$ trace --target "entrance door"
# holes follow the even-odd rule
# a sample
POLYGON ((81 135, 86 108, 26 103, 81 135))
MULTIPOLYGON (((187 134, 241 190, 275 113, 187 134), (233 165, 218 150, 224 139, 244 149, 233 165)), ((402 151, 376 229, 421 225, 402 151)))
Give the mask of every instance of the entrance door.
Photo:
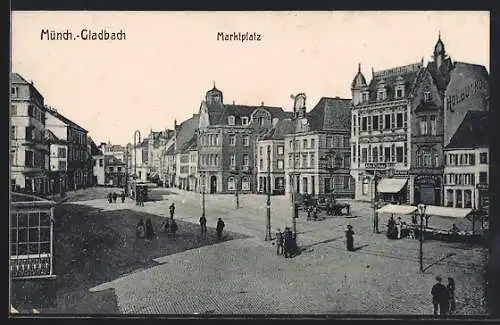
POLYGON ((331 190, 330 185, 330 178, 325 178, 324 181, 324 191, 325 195, 326 193, 330 193, 331 190))
POLYGON ((427 205, 434 205, 435 203, 435 194, 434 187, 432 186, 420 186, 420 202, 427 205))
POLYGON ((217 192, 217 177, 215 176, 211 176, 210 181, 210 193, 212 193, 212 194, 217 192))

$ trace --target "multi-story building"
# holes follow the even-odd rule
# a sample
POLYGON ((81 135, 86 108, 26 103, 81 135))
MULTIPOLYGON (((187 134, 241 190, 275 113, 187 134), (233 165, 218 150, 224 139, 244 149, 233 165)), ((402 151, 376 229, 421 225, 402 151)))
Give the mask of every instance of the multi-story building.
POLYGON ((19 191, 33 192, 39 194, 44 194, 49 192, 49 179, 47 173, 49 169, 49 155, 50 149, 45 140, 46 114, 44 108, 44 98, 32 83, 27 82, 22 76, 16 73, 11 73, 11 89, 10 96, 11 100, 10 113, 10 134, 11 140, 10 145, 11 181, 11 186, 14 190, 19 191))
POLYGON ((117 159, 121 161, 125 162, 126 158, 126 154, 127 150, 125 146, 119 145, 114 144, 116 145, 110 144, 112 143, 108 141, 108 143, 102 142, 101 143, 99 147, 99 148, 105 156, 113 156, 117 159))
POLYGON ((207 192, 214 193, 231 193, 237 190, 248 193, 256 191, 257 183, 257 171, 255 157, 255 152, 257 145, 257 140, 260 134, 268 130, 286 115, 282 108, 265 106, 263 102, 260 106, 236 105, 237 104, 228 105, 223 103, 223 93, 214 86, 212 90, 207 91, 205 100, 201 104, 199 111, 199 133, 198 137, 199 167, 199 172, 206 187, 207 192))
POLYGON ((354 193, 354 182, 349 175, 350 161, 350 148, 349 143, 351 107, 351 100, 347 99, 323 97, 311 111, 307 114, 305 102, 306 98, 304 93, 296 95, 294 104, 295 124, 293 132, 285 136, 286 177, 288 192, 292 190, 291 185, 294 184, 297 193, 314 195, 333 192, 337 197, 352 197, 354 193))
POLYGON ((149 139, 149 146, 148 150, 149 158, 149 176, 150 180, 154 182, 165 182, 165 147, 170 139, 174 137, 174 131, 168 129, 163 131, 151 131, 148 137, 149 139))
POLYGON ((200 118, 199 114, 193 114, 193 116, 183 122, 179 126, 175 125, 175 139, 174 143, 175 163, 175 183, 178 188, 185 190, 197 190, 198 178, 197 173, 191 173, 192 168, 191 156, 195 155, 197 140, 197 130, 200 118))
POLYGON ((135 144, 135 148, 133 148, 131 156, 131 173, 135 176, 133 177, 143 182, 147 181, 149 169, 149 151, 148 153, 149 145, 149 141, 147 138, 142 141, 135 144))
POLYGON ((482 111, 469 111, 446 147, 444 153, 445 158, 444 179, 445 206, 460 208, 472 208, 487 211, 489 203, 488 187, 489 181, 489 120, 488 112, 482 111))
POLYGON ((110 186, 121 187, 125 186, 126 180, 126 163, 116 157, 108 155, 104 155, 105 179, 105 184, 110 186))
POLYGON ((45 105, 46 117, 46 128, 50 130, 56 137, 68 143, 68 160, 66 178, 66 188, 71 189, 76 189, 86 187, 92 185, 93 173, 92 158, 88 150, 87 135, 88 131, 64 116, 55 109, 45 105))
POLYGON ((170 140, 167 144, 165 149, 163 161, 164 161, 164 165, 163 169, 165 174, 164 179, 166 187, 172 187, 176 186, 176 171, 177 169, 176 164, 175 145, 174 140, 170 140))
POLYGON ((289 118, 285 118, 278 121, 276 125, 266 133, 259 138, 257 145, 257 168, 257 193, 268 193, 269 188, 272 194, 277 195, 285 194, 285 136, 293 131, 293 120, 289 118))
POLYGON ((50 130, 46 129, 45 132, 45 138, 50 147, 50 152, 49 177, 50 180, 49 193, 53 194, 56 193, 61 193, 65 190, 64 185, 65 175, 67 171, 67 167, 68 157, 67 153, 68 145, 67 141, 62 140, 57 138, 50 130))
POLYGON ((379 182, 377 188, 385 201, 391 201, 406 202, 410 196, 409 191, 408 181, 411 158, 411 136, 412 132, 410 120, 413 98, 418 77, 423 74, 423 62, 417 63, 376 72, 372 71, 372 79, 368 86, 360 67, 352 83, 353 105, 352 109, 351 152, 352 161, 351 168, 351 174, 356 182, 355 199, 360 200, 373 200, 375 193, 375 181, 379 182))
POLYGON ((377 190, 385 201, 395 201, 413 204, 423 203, 433 205, 443 205, 443 171, 444 165, 443 150, 462 121, 466 113, 471 110, 489 110, 488 74, 484 66, 452 61, 446 54, 444 44, 440 36, 434 48, 433 59, 424 69, 423 62, 373 73, 373 78, 368 86, 360 70, 352 82, 353 101, 352 156, 353 161, 352 174, 356 181, 356 198, 362 200, 373 200, 375 192, 374 179, 378 181, 377 190))
POLYGON ((106 185, 105 176, 105 169, 104 160, 105 156, 101 149, 97 146, 95 142, 89 137, 90 151, 93 161, 93 185, 102 185, 100 186, 106 185))

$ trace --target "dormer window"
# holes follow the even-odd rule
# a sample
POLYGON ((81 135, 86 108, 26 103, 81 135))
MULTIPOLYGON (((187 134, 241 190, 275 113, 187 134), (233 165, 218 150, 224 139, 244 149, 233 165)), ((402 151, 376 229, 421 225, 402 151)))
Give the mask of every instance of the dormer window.
POLYGON ((395 90, 395 98, 403 98, 405 95, 404 86, 397 86, 395 90))
POLYGON ((258 119, 258 123, 260 126, 264 126, 264 120, 265 122, 264 117, 259 117, 258 119))
POLYGON ((368 103, 368 94, 369 93, 366 92, 362 93, 361 103, 368 103))
POLYGON ((248 117, 242 117, 241 119, 243 127, 244 126, 248 125, 248 117))
POLYGON ((235 125, 235 117, 233 116, 228 116, 228 124, 231 125, 235 125))
POLYGON ((431 93, 427 91, 425 92, 424 93, 424 102, 426 102, 426 103, 431 101, 431 93))
POLYGON ((384 87, 383 89, 379 89, 377 93, 377 100, 385 100, 386 98, 386 91, 384 87))

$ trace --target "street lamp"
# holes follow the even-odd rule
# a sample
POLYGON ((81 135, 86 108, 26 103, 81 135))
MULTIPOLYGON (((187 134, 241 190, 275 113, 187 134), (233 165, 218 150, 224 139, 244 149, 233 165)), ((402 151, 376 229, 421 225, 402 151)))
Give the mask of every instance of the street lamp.
POLYGON ((125 166, 125 187, 124 192, 127 197, 128 195, 128 147, 126 147, 125 158, 126 165, 125 166))
POLYGON ((423 272, 423 240, 424 232, 423 221, 426 209, 426 205, 424 204, 418 204, 418 206, 417 206, 420 216, 420 235, 419 242, 420 240, 419 247, 419 260, 420 272, 423 272))
POLYGON ((266 233, 265 240, 271 240, 271 176, 270 167, 271 161, 270 157, 271 153, 271 147, 269 144, 267 147, 267 198, 266 229, 266 233))
POLYGON ((206 213, 205 206, 205 201, 206 183, 206 174, 202 174, 203 183, 202 190, 202 217, 205 217, 206 213))
POLYGON ((378 223, 379 225, 378 219, 378 215, 377 211, 378 205, 378 188, 377 190, 378 184, 379 176, 376 170, 374 170, 373 183, 374 181, 374 193, 373 212, 373 233, 380 233, 379 230, 378 223))
POLYGON ((137 143, 140 143, 141 141, 141 134, 139 130, 136 130, 134 133, 134 177, 136 177, 137 173, 136 174, 137 158, 137 148, 136 150, 137 143), (138 137, 138 142, 137 139, 137 135, 138 137))

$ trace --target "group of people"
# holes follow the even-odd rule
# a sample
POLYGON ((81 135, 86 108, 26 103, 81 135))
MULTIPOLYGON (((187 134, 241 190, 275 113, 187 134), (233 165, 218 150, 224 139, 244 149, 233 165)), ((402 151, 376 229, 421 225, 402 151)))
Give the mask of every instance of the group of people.
POLYGON ((136 227, 136 237, 139 238, 153 239, 155 237, 155 233, 152 222, 150 218, 149 217, 145 223, 141 217, 136 227))
POLYGON ((401 239, 402 237, 402 230, 404 223, 400 217, 397 218, 397 221, 394 220, 393 216, 391 216, 388 222, 387 227, 387 237, 391 239, 401 239))
POLYGON ((282 255, 286 258, 290 258, 295 256, 297 252, 296 238, 289 227, 286 227, 282 233, 280 229, 277 229, 276 236, 276 240, 277 254, 278 256, 282 255))
POLYGON ((137 188, 136 193, 132 192, 133 197, 135 198, 136 204, 137 205, 143 207, 146 199, 146 189, 142 188, 137 188))
POLYGON ((306 208, 307 218, 308 221, 313 220, 318 220, 318 215, 320 211, 317 205, 310 205, 306 208))
MULTIPOLYGON (((115 192, 111 192, 113 193, 108 193, 108 202, 111 203, 116 203, 118 196, 119 195, 115 192)), ((123 204, 125 201, 125 193, 123 191, 120 193, 120 197, 123 204)))
POLYGON ((444 316, 454 312, 456 308, 455 293, 455 283, 453 278, 449 277, 448 282, 446 286, 442 284, 442 279, 439 275, 436 278, 436 283, 431 290, 432 300, 434 308, 434 314, 435 316, 439 315, 444 316))

